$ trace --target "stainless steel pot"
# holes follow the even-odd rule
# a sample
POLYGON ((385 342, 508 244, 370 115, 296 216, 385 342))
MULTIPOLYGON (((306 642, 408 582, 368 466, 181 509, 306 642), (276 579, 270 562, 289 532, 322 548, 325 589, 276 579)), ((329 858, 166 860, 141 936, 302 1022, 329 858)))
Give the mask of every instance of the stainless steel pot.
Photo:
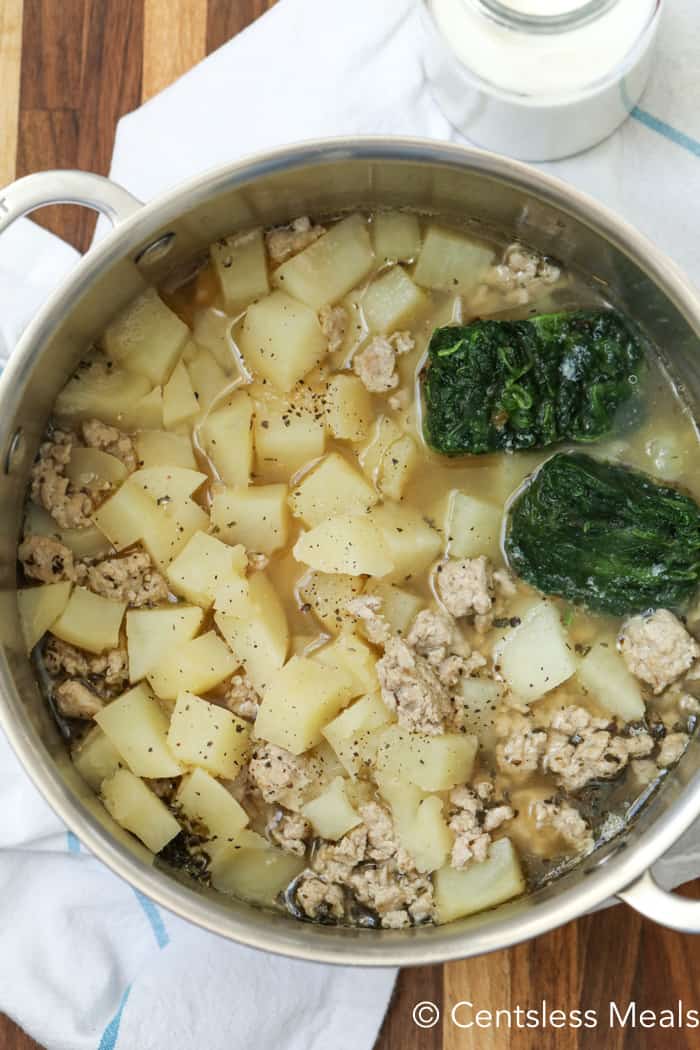
POLYGON ((560 182, 504 158, 430 142, 390 139, 332 140, 285 149, 205 174, 145 206, 107 179, 79 172, 48 172, 24 178, 0 192, 0 232, 20 216, 51 202, 81 203, 106 215, 114 227, 83 259, 26 330, 0 382, 0 546, 3 605, 0 639, 0 722, 33 782, 69 828, 110 868, 161 905, 199 925, 247 945, 308 960, 361 965, 432 964, 501 948, 540 934, 577 917, 617 896, 644 914, 679 930, 700 932, 700 905, 662 891, 648 870, 700 813, 700 751, 695 740, 664 786, 629 829, 557 881, 527 897, 447 926, 381 932, 314 926, 218 896, 154 866, 151 854, 118 828, 74 772, 40 694, 19 637, 16 604, 16 545, 28 472, 53 401, 82 351, 119 309, 149 282, 156 282, 206 249, 210 242, 241 227, 285 221, 300 214, 335 212, 358 204, 408 206, 458 222, 470 218, 515 236, 595 278, 614 302, 635 318, 668 356, 668 364, 692 404, 700 402, 700 298, 674 266, 652 244, 600 206, 560 182))

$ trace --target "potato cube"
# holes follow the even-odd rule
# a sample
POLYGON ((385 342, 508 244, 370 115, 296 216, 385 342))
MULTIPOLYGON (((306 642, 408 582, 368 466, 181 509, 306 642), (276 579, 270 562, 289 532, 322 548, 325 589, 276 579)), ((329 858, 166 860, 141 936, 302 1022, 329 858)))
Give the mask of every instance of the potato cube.
POLYGON ((308 247, 277 268, 272 275, 272 285, 284 289, 287 293, 316 310, 325 305, 337 302, 369 274, 374 264, 374 255, 365 218, 357 213, 331 227, 329 231, 308 247))
POLYGON ((353 626, 357 621, 346 609, 348 601, 362 593, 364 584, 361 579, 345 574, 329 574, 312 571, 304 575, 298 586, 298 595, 301 602, 310 606, 314 614, 327 630, 335 635, 345 626, 353 626))
POLYGON ((237 390, 227 398, 225 403, 208 414, 199 431, 200 439, 205 451, 220 477, 227 485, 238 486, 245 486, 249 485, 253 454, 253 402, 245 391, 237 390))
POLYGON ((353 828, 362 823, 362 819, 350 803, 345 789, 346 781, 342 776, 337 776, 322 793, 302 807, 302 814, 311 824, 315 834, 325 839, 336 841, 353 828))
POLYGON ((391 577, 401 581, 419 576, 438 556, 442 547, 441 537, 426 521, 420 513, 410 506, 388 503, 373 508, 367 519, 380 530, 384 544, 394 565, 391 577))
POLYGON ((398 726, 391 726, 385 730, 379 730, 379 742, 376 754, 376 766, 381 776, 393 776, 411 783, 428 792, 448 790, 469 780, 472 772, 479 742, 475 736, 452 732, 436 735, 409 732, 398 726))
POLYGON ((155 526, 159 519, 158 509, 154 501, 139 485, 133 484, 130 478, 118 489, 116 493, 104 502, 93 515, 93 519, 99 529, 108 539, 118 552, 140 540, 146 530, 155 526))
POLYGON ((178 697, 172 714, 167 738, 170 749, 183 764, 201 767, 216 776, 234 780, 244 763, 249 747, 249 726, 227 710, 184 690, 178 697))
POLYGON ((163 391, 161 386, 158 386, 128 405, 124 405, 119 415, 118 423, 121 429, 134 430, 139 428, 155 430, 160 430, 163 426, 163 391))
POLYGON ((190 499, 164 497, 161 501, 157 501, 155 514, 150 520, 146 519, 143 530, 143 543, 151 557, 161 571, 165 571, 170 563, 184 547, 195 532, 207 529, 209 522, 206 512, 196 503, 190 499))
POLYGON ((403 433, 395 421, 389 417, 383 415, 378 417, 367 441, 359 451, 359 460, 363 471, 367 477, 376 483, 378 474, 385 455, 392 444, 402 438, 403 433))
POLYGON ((495 750, 496 743, 495 712, 501 701, 504 689, 502 684, 490 678, 467 678, 462 679, 460 685, 464 714, 464 728, 478 737, 484 749, 495 750))
POLYGON ((150 394, 151 384, 145 376, 128 372, 121 368, 104 369, 99 361, 89 367, 76 371, 59 393, 54 404, 54 411, 57 417, 75 422, 92 418, 97 418, 106 423, 119 426, 133 409, 134 405, 150 394))
POLYGON ((321 524, 331 517, 341 514, 362 514, 377 502, 378 495, 359 473, 338 453, 334 452, 327 456, 293 488, 288 499, 293 513, 311 527, 321 524))
POLYGON ((295 384, 317 365, 326 351, 327 345, 316 312, 282 291, 277 291, 250 306, 238 332, 237 339, 247 368, 256 375, 268 381, 276 389, 284 393, 289 392, 295 384))
POLYGON ((577 669, 573 648, 562 625, 558 611, 550 602, 542 601, 532 608, 520 625, 511 631, 493 656, 504 680, 521 700, 527 703, 537 700, 572 676, 577 669))
POLYGON ((129 484, 139 487, 155 501, 163 502, 186 499, 199 488, 207 479, 207 475, 201 471, 193 470, 168 465, 138 469, 129 479, 129 484))
POLYGON ((219 588, 232 579, 244 576, 247 570, 247 554, 241 545, 231 546, 202 531, 194 533, 185 546, 167 568, 166 575, 171 588, 174 593, 205 609, 210 607, 219 588))
POLYGON ((145 677, 166 658, 167 654, 179 651, 182 645, 195 636, 202 622, 203 612, 198 606, 177 605, 152 609, 130 609, 126 614, 127 649, 130 681, 137 682, 145 677))
POLYGON ((275 906, 278 897, 305 867, 305 860, 275 848, 246 845, 247 837, 239 836, 240 846, 235 843, 217 851, 212 860, 210 868, 212 886, 218 891, 252 903, 267 906, 275 906))
POLYGON ((470 862, 461 870, 446 866, 435 873, 434 881, 438 923, 442 924, 501 904, 525 892, 526 885, 516 851, 508 838, 502 838, 491 844, 488 858, 482 862, 470 862))
POLYGON ((297 755, 321 742, 323 727, 334 718, 353 696, 353 683, 346 671, 321 665, 313 659, 294 656, 282 668, 273 673, 264 694, 255 725, 255 737, 278 745, 297 755))
POLYGON ((328 741, 341 764, 350 775, 355 776, 360 772, 363 761, 367 756, 367 747, 370 735, 380 728, 389 724, 392 716, 378 693, 373 693, 357 700, 323 728, 323 736, 328 741))
POLYGON ((424 605, 424 601, 415 594, 399 587, 396 584, 373 580, 368 582, 364 592, 376 595, 382 602, 381 612, 395 634, 402 635, 406 634, 417 614, 424 605))
POLYGON ((418 255, 421 245, 421 235, 418 217, 413 214, 395 211, 385 211, 374 214, 372 225, 374 247, 378 263, 402 261, 410 262, 418 255))
POLYGON ((163 424, 166 430, 175 429, 185 423, 189 422, 198 416, 200 409, 198 400, 192 387, 189 375, 184 363, 180 359, 163 389, 163 424))
POLYGON ((217 363, 227 376, 235 377, 241 372, 233 350, 232 333, 233 322, 231 316, 217 307, 209 306, 196 310, 193 320, 192 331, 193 338, 186 346, 183 356, 188 368, 191 361, 196 358, 200 349, 205 349, 211 352, 217 363))
POLYGON ((446 550, 453 558, 470 558, 482 555, 492 558, 498 558, 500 554, 500 542, 503 516, 502 509, 458 490, 453 490, 449 495, 445 527, 446 550))
POLYGON ((405 489, 418 463, 418 450, 414 441, 409 435, 405 435, 389 446, 381 462, 377 477, 377 485, 382 495, 391 500, 398 501, 402 499, 405 489))
POLYGON ((103 782, 101 790, 102 799, 108 812, 119 825, 134 834, 154 853, 158 853, 182 831, 179 823, 167 807, 146 785, 142 780, 127 769, 119 769, 108 779, 103 782))
POLYGON ((191 384, 200 409, 200 416, 208 411, 213 402, 230 386, 233 378, 223 369, 212 352, 204 347, 197 347, 193 354, 187 356, 186 365, 191 384))
POLYGON ((75 486, 79 488, 88 486, 96 482, 111 485, 117 485, 124 481, 127 475, 127 468, 121 460, 114 456, 97 449, 74 446, 71 451, 71 456, 66 468, 66 475, 75 486))
POLYGON ((452 293, 467 294, 473 291, 483 279, 488 268, 494 260, 494 252, 490 247, 470 239, 454 231, 431 225, 428 229, 414 271, 414 281, 421 286, 452 293))
POLYGON ((242 543, 249 551, 270 554, 287 544, 289 523, 289 511, 287 505, 287 486, 282 484, 258 485, 258 486, 227 488, 217 491, 213 497, 211 509, 211 521, 221 539, 230 544, 242 543))
POLYGON ((429 299, 411 279, 401 266, 395 266, 379 276, 368 286, 362 301, 363 311, 370 331, 380 333, 392 332, 410 325, 429 306, 429 299))
POLYGON ((395 566, 382 531, 367 518, 357 515, 341 515, 325 520, 299 538, 293 549, 294 558, 320 572, 345 574, 354 576, 365 575, 381 577, 391 573, 395 566))
POLYGON ((227 646, 213 630, 187 641, 175 652, 169 651, 147 675, 148 680, 157 696, 163 699, 173 699, 184 691, 206 693, 236 671, 240 662, 236 659, 227 646))
POLYGON ((113 775, 123 762, 122 757, 110 740, 99 726, 94 726, 89 732, 79 747, 72 755, 72 762, 81 777, 94 791, 99 792, 102 782, 113 775))
POLYGON ((225 308, 230 314, 235 314, 254 300, 261 298, 269 292, 269 286, 264 238, 262 229, 256 229, 245 233, 226 238, 213 244, 210 249, 210 256, 220 284, 225 308))
POLYGON ((193 772, 183 777, 175 797, 175 803, 196 830, 202 825, 208 830, 213 845, 217 846, 234 841, 249 822, 247 813, 226 788, 203 769, 197 767, 193 772))
POLYGON ((627 722, 643 719, 645 714, 645 706, 639 682, 629 671, 621 655, 617 649, 615 636, 611 635, 596 639, 589 651, 580 661, 578 667, 578 679, 586 691, 591 694, 592 699, 613 716, 627 722))
POLYGON ((344 632, 328 644, 314 652, 314 657, 321 662, 330 666, 339 668, 347 672, 355 683, 356 695, 363 693, 371 693, 379 689, 379 684, 376 669, 377 656, 367 644, 354 633, 344 632))
POLYGON ((256 412, 255 431, 256 474, 270 481, 285 481, 306 464, 322 455, 325 447, 325 429, 323 423, 310 411, 302 409, 290 402, 277 401, 259 402, 256 412))
POLYGON ((127 306, 108 327, 102 339, 104 348, 109 357, 121 363, 129 370, 144 375, 155 385, 162 385, 167 381, 189 336, 189 330, 185 324, 161 299, 155 289, 149 289, 127 306))
POLYGON ((51 633, 62 640, 94 653, 99 653, 118 647, 121 624, 128 603, 114 601, 95 594, 83 587, 75 587, 71 593, 65 608, 59 617, 51 626, 51 633))
POLYGON ((143 430, 135 435, 134 441, 139 462, 139 466, 144 468, 157 467, 179 467, 195 471, 198 465, 195 458, 191 440, 187 436, 159 430, 143 430))
POLYGON ((63 613, 66 608, 71 594, 72 584, 66 580, 58 583, 41 585, 18 590, 17 595, 18 608, 22 632, 28 654, 34 648, 46 631, 50 629, 63 613))
POLYGON ((364 440, 369 430, 374 415, 371 396, 358 376, 339 374, 330 378, 327 385, 326 402, 326 423, 333 436, 339 439, 355 442, 364 440))
POLYGON ((419 872, 427 874, 443 867, 447 862, 455 839, 445 820, 443 800, 435 795, 425 796, 420 789, 399 780, 388 779, 379 782, 380 793, 390 805, 399 843, 411 856, 419 872))
POLYGON ((161 707, 144 684, 139 684, 108 704, 96 715, 95 720, 135 775, 151 778, 179 776, 183 769, 168 745, 168 720, 161 707))
POLYGON ((246 593, 241 595, 240 615, 229 615, 219 611, 215 616, 216 624, 236 657, 243 665, 258 692, 263 691, 273 671, 282 667, 285 661, 289 645, 289 634, 285 611, 278 595, 265 574, 259 572, 248 578, 246 593))

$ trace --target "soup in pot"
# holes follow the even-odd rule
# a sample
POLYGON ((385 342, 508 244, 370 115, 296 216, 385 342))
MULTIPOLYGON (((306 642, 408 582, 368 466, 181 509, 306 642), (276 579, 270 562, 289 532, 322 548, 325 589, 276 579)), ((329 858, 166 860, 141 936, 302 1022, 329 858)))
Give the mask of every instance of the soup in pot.
POLYGON ((245 232, 217 242, 189 280, 146 291, 109 325, 60 392, 32 473, 18 557, 23 575, 18 604, 27 647, 78 772, 116 820, 159 858, 225 894, 286 910, 301 920, 390 928, 447 922, 516 897, 579 861, 620 831, 684 752, 697 717, 700 547, 696 427, 654 349, 587 279, 522 245, 402 212, 378 211, 245 232))

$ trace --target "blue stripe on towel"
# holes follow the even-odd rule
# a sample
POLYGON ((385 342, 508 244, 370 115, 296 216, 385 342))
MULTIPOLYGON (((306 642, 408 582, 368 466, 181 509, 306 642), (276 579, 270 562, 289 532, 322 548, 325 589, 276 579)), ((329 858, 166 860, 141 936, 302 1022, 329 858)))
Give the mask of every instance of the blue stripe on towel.
POLYGON ((80 843, 78 839, 72 831, 68 830, 66 833, 68 851, 72 854, 79 854, 81 851, 80 843))
POLYGON ((156 905, 138 890, 134 890, 137 899, 151 927, 157 943, 160 948, 166 947, 170 941, 163 919, 156 905))
POLYGON ((118 1038, 120 1025, 123 1012, 131 990, 131 985, 129 985, 124 992, 115 1015, 108 1024, 105 1029, 99 1044, 98 1050, 114 1050, 118 1038))
POLYGON ((636 120, 648 128, 696 156, 700 158, 700 142, 638 106, 631 109, 630 115, 636 120))

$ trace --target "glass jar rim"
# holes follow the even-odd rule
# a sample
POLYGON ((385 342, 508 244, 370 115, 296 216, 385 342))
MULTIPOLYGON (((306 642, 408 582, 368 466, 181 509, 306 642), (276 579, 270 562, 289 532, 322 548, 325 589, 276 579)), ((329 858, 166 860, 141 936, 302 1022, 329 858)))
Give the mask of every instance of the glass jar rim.
POLYGON ((552 15, 522 12, 514 9, 501 0, 465 0, 476 10, 505 28, 535 33, 558 33, 580 28, 602 16, 617 4, 618 0, 586 0, 578 6, 567 12, 552 15))

